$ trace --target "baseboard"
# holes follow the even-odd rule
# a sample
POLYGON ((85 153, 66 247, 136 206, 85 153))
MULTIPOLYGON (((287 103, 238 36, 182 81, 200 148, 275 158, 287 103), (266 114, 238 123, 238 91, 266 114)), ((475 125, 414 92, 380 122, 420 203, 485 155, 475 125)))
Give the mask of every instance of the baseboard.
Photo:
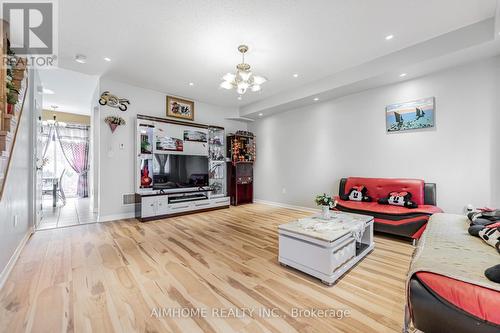
POLYGON ((258 199, 254 199, 254 203, 258 203, 270 205, 285 208, 302 211, 311 212, 316 213, 321 211, 320 209, 316 209, 308 207, 299 206, 282 203, 264 200, 258 199))
POLYGON ((130 212, 128 213, 114 214, 106 215, 102 215, 104 216, 99 215, 97 221, 100 222, 105 222, 117 220, 126 219, 135 218, 135 212, 130 212))
POLYGON ((30 228, 21 241, 18 245, 13 254, 9 260, 7 264, 3 270, 0 274, 0 289, 2 289, 18 259, 21 253, 27 242, 33 233, 33 228, 30 228))

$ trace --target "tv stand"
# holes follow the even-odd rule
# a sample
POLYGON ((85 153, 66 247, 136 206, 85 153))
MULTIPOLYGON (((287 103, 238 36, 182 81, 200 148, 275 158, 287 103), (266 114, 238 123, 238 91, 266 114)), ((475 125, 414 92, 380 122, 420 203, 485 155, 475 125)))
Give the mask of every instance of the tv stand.
POLYGON ((136 206, 136 218, 142 222, 166 218, 193 213, 218 209, 228 208, 230 204, 229 197, 224 197, 210 198, 209 194, 211 190, 192 190, 194 191, 171 192, 162 191, 142 193, 136 193, 136 202, 139 202, 136 206))

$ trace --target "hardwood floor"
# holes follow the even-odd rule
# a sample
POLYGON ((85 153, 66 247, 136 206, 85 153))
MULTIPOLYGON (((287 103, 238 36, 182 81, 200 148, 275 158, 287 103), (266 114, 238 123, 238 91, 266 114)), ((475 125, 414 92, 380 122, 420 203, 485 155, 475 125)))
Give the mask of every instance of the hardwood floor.
POLYGON ((278 263, 277 225, 310 214, 266 205, 254 204, 158 221, 143 223, 131 220, 92 224, 38 232, 30 239, 6 284, 0 292, 0 329, 4 332, 135 332, 382 332, 401 331, 403 319, 405 278, 413 249, 409 242, 377 236, 375 250, 332 287, 323 286, 320 281, 292 269, 281 267, 278 263), (342 318, 314 318, 294 315, 298 310, 311 308, 349 310, 351 315, 342 318), (237 308, 248 308, 256 310, 253 314, 234 318, 217 318, 237 308), (266 316, 261 309, 271 309, 277 317, 266 316), (183 318, 190 307, 198 316, 183 318), (176 316, 168 315, 168 309, 183 310, 176 316))

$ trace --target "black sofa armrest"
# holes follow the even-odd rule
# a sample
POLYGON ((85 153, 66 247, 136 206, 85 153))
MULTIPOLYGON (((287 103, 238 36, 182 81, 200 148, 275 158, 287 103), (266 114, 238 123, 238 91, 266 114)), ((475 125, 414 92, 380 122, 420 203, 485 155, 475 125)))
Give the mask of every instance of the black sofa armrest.
POLYGON ((339 186, 339 196, 341 196, 345 194, 345 187, 347 180, 347 178, 341 178, 339 186))
POLYGON ((436 184, 434 183, 425 183, 424 188, 424 204, 426 205, 430 205, 437 206, 436 201, 436 184))

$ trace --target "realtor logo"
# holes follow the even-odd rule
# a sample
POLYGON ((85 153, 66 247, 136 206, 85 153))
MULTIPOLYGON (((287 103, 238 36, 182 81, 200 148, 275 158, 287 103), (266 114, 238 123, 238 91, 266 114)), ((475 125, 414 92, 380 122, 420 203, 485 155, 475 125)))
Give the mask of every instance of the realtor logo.
POLYGON ((9 1, 2 1, 2 19, 8 23, 8 34, 10 45, 10 49, 18 56, 23 56, 27 57, 28 65, 40 67, 43 66, 53 66, 56 58, 57 50, 57 45, 56 41, 57 35, 57 18, 56 3, 53 1, 35 1, 27 2, 13 0, 9 1))

